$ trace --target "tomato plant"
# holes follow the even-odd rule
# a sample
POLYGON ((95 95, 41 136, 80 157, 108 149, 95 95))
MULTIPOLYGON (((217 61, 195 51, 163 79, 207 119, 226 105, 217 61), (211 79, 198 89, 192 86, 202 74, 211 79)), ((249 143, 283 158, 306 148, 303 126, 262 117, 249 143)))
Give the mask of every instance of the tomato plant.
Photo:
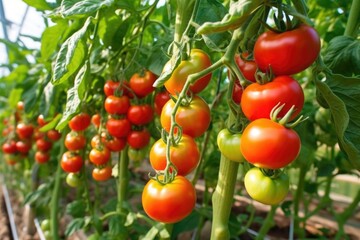
POLYGON ((36 146, 38 150, 45 152, 51 149, 52 145, 52 142, 45 140, 47 139, 41 138, 37 140, 36 141, 36 146))
POLYGON ((127 116, 128 120, 133 124, 138 125, 145 125, 149 123, 150 123, 153 118, 153 111, 152 107, 148 104, 143 104, 145 105, 133 105, 128 109, 127 116))
POLYGON ((38 151, 35 154, 35 158, 36 162, 40 164, 48 162, 50 159, 50 154, 48 152, 38 151))
POLYGON ((254 60, 252 60, 248 59, 249 55, 249 53, 247 52, 243 52, 243 53, 235 55, 235 61, 240 70, 244 77, 246 79, 252 82, 256 82, 255 73, 256 75, 257 65, 254 60))
POLYGON ((267 176, 264 171, 256 167, 249 170, 245 175, 244 181, 245 187, 249 195, 255 200, 268 205, 273 205, 278 204, 284 200, 288 193, 289 189, 289 179, 287 175, 282 172, 276 176, 267 176))
MULTIPOLYGON (((183 87, 188 76, 194 73, 196 73, 207 68, 211 65, 211 60, 207 53, 200 49, 192 49, 189 56, 188 60, 183 60, 176 68, 173 72, 170 78, 165 82, 165 86, 167 90, 170 94, 175 95, 180 93, 183 87)), ((190 87, 191 92, 195 94, 200 92, 209 84, 212 74, 207 74, 207 75, 199 79, 194 83, 190 87)), ((164 67, 163 72, 169 71, 172 66, 171 60, 166 63, 164 67)))
POLYGON ((79 186, 80 186, 81 182, 80 178, 78 174, 78 173, 71 172, 67 174, 66 178, 66 182, 70 187, 74 187, 75 188, 79 186))
POLYGON ((3 143, 2 147, 2 151, 5 153, 9 154, 16 153, 17 149, 16 144, 16 142, 12 140, 13 141, 10 141, 3 143))
POLYGON ((65 136, 65 140, 64 142, 65 146, 68 150, 75 151, 80 150, 84 148, 86 144, 86 139, 84 135, 80 133, 76 132, 70 132, 65 136))
POLYGON ((170 98, 170 97, 169 93, 165 90, 165 91, 158 92, 155 94, 154 101, 154 109, 156 114, 160 116, 163 107, 170 98))
POLYGON ((89 159, 93 164, 98 165, 102 165, 107 163, 110 159, 110 152, 108 148, 104 146, 98 146, 98 147, 91 149, 91 150, 89 154, 89 159))
POLYGON ((217 144, 219 148, 219 149, 224 156, 233 161, 242 162, 244 161, 244 158, 240 150, 241 134, 239 133, 232 133, 227 129, 226 128, 221 130, 218 134, 217 139, 217 144))
POLYGON ((61 161, 61 166, 64 171, 70 173, 76 173, 80 171, 83 165, 83 160, 81 156, 76 154, 76 153, 70 151, 66 151, 62 156, 61 161))
POLYGON ((267 31, 257 38, 254 48, 254 57, 259 69, 265 72, 271 67, 272 72, 277 76, 286 75, 292 75, 301 72, 311 65, 316 59, 320 51, 320 39, 315 29, 305 24, 300 24, 299 26, 291 30, 280 33, 277 33, 273 31, 267 31))
POLYGON ((142 98, 146 96, 154 91, 153 83, 154 83, 157 77, 155 74, 150 71, 144 71, 144 73, 143 74, 135 73, 130 79, 129 84, 131 88, 138 97, 142 98))
POLYGON ((131 148, 140 149, 145 147, 149 144, 151 136, 148 130, 144 128, 145 129, 139 130, 141 131, 133 130, 128 134, 127 138, 127 142, 131 148))
POLYGON ((92 177, 97 181, 105 181, 111 178, 112 170, 111 166, 106 166, 102 168, 94 168, 92 172, 92 177))
POLYGON ((126 114, 130 106, 130 101, 128 97, 129 96, 124 95, 119 97, 113 95, 109 95, 105 100, 105 102, 104 104, 106 112, 110 114, 126 114))
POLYGON ((179 221, 183 219, 191 213, 195 205, 196 201, 196 194, 195 190, 193 186, 185 177, 181 176, 176 176, 174 180, 170 183, 164 185, 151 178, 145 186, 142 195, 142 204, 145 211, 151 218, 161 222, 168 223, 174 223, 179 221))
POLYGON ((30 139, 33 134, 34 130, 34 129, 33 125, 24 123, 23 122, 18 124, 17 123, 16 130, 17 135, 18 133, 19 138, 24 140, 29 139, 30 139))
POLYGON ((106 128, 109 134, 115 137, 120 138, 125 137, 130 133, 131 129, 131 125, 130 121, 126 118, 119 119, 111 118, 107 120, 106 124, 106 128))
POLYGON ((83 131, 89 126, 91 122, 91 118, 89 114, 85 113, 81 113, 77 115, 73 117, 72 117, 68 124, 69 124, 70 129, 74 131, 83 131))

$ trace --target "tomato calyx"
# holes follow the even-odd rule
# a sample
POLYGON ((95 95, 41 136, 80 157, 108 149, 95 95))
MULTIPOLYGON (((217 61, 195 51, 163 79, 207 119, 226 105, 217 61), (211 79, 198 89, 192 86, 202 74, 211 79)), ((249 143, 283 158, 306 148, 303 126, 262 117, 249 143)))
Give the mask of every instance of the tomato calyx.
POLYGON ((270 177, 272 179, 276 179, 281 175, 283 171, 279 169, 273 169, 259 168, 262 173, 266 176, 270 177))
POLYGON ((309 118, 302 115, 294 122, 293 123, 289 123, 291 117, 295 111, 296 110, 294 105, 292 105, 292 106, 284 116, 280 119, 279 120, 278 115, 285 105, 286 104, 281 104, 280 102, 271 110, 270 115, 270 119, 275 122, 279 123, 279 124, 284 126, 287 128, 293 128, 295 127, 302 122, 306 121, 309 118))

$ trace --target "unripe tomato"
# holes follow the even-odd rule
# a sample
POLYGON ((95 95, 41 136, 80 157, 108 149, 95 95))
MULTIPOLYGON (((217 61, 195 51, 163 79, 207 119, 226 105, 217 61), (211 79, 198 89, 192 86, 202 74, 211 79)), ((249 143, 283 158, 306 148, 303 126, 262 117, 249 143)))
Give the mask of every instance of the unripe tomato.
POLYGON ((158 77, 150 71, 145 71, 143 75, 142 75, 138 73, 133 74, 133 75, 129 81, 129 84, 131 88, 138 97, 141 98, 146 96, 154 91, 154 89, 153 85, 155 81, 158 77))
POLYGON ((284 200, 288 193, 289 187, 289 178, 285 173, 281 172, 278 176, 274 177, 270 177, 266 175, 258 168, 254 167, 248 171, 245 175, 244 182, 246 190, 251 197, 255 200, 264 204, 271 205, 278 204, 284 200))
POLYGON ((269 71, 270 66, 275 76, 288 75, 292 75, 301 72, 311 65, 316 59, 320 51, 320 39, 315 29, 305 24, 300 24, 299 27, 289 31, 278 33, 272 31, 268 31, 260 35, 257 40, 254 47, 254 57, 259 69, 264 72, 269 71))
MULTIPOLYGON (((183 134, 181 139, 177 145, 170 147, 170 161, 176 166, 177 170, 177 174, 184 176, 188 174, 196 168, 199 162, 200 158, 200 153, 196 143, 193 138, 183 134)), ((166 157, 166 148, 167 146, 163 139, 160 139, 156 142, 155 142, 150 151, 150 162, 152 167, 156 170, 164 170, 167 162, 166 157)))
POLYGON ((71 130, 76 131, 82 131, 86 129, 90 124, 91 122, 91 118, 89 114, 85 113, 81 113, 77 115, 76 115, 71 119, 70 120, 68 124, 71 130))
POLYGON ((165 223, 174 223, 180 221, 190 214, 195 206, 196 200, 196 193, 194 188, 192 184, 185 177, 181 176, 176 176, 172 182, 165 184, 160 183, 155 180, 151 179, 149 181, 145 186, 143 190, 142 197, 142 203, 144 210, 148 216, 157 221, 165 223))
MULTIPOLYGON (((169 93, 175 96, 181 92, 189 75, 194 74, 192 73, 197 73, 211 66, 211 62, 210 58, 207 53, 199 49, 191 49, 190 55, 188 59, 183 61, 176 67, 171 76, 164 84, 165 87, 169 93)), ((212 74, 210 73, 205 76, 199 79, 194 83, 190 87, 190 91, 195 94, 201 91, 209 84, 212 74)), ((163 72, 170 71, 172 63, 171 60, 166 63, 164 67, 163 72)))
POLYGON ((227 129, 226 128, 221 130, 218 134, 217 139, 217 144, 221 153, 227 158, 230 160, 238 162, 243 162, 244 158, 240 150, 241 134, 239 133, 232 133, 227 129))
MULTIPOLYGON (((208 128, 210 124, 211 118, 210 113, 210 109, 208 105, 201 97, 197 96, 193 96, 192 101, 187 105, 179 107, 176 113, 175 120, 182 128, 183 133, 192 137, 198 137, 205 133, 208 128)), ((164 106, 161 114, 160 121, 163 128, 168 132, 169 132, 171 125, 171 115, 175 105, 175 103, 171 98, 164 106)))
POLYGON ((294 104, 295 110, 292 115, 290 120, 294 119, 301 111, 303 107, 304 103, 304 94, 302 89, 298 82, 289 76, 280 76, 273 79, 272 81, 265 84, 253 83, 246 87, 242 94, 241 103, 241 107, 244 114, 248 119, 252 121, 256 119, 263 118, 270 118, 270 113, 275 106, 279 103, 285 105, 278 115, 278 117, 283 117, 289 110, 294 104))
POLYGON ((146 157, 147 153, 146 148, 139 149, 135 149, 130 147, 128 149, 128 156, 131 161, 138 162, 142 161, 146 157))
POLYGON ((265 118, 255 120, 246 127, 243 132, 240 144, 240 148, 243 155, 246 160, 258 167, 270 169, 278 169, 286 166, 296 159, 300 151, 301 143, 300 139, 297 133, 292 129, 287 128, 284 126, 269 119, 263 119, 265 118))
POLYGON ((74 188, 78 187, 81 183, 78 173, 75 173, 71 172, 67 174, 66 178, 66 182, 69 186, 74 188))

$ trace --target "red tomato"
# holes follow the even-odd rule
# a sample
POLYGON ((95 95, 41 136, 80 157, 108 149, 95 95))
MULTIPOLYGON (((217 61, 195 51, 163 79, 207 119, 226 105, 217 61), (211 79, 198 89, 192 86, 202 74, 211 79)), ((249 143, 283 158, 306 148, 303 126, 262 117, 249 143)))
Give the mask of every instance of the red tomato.
POLYGON ((18 103, 17 101, 17 106, 16 107, 18 111, 23 111, 24 109, 24 102, 20 101, 18 103))
POLYGON ((24 140, 29 139, 32 137, 34 131, 34 127, 30 124, 20 123, 18 123, 16 127, 16 133, 18 134, 19 138, 24 140))
POLYGON ((49 122, 45 121, 45 120, 44 116, 41 114, 40 114, 37 119, 37 122, 40 127, 45 125, 49 122))
POLYGON ((110 96, 108 96, 105 100, 104 106, 107 113, 112 114, 126 114, 130 106, 130 101, 128 97, 129 96, 124 95, 119 97, 112 95, 110 96))
POLYGON ((156 75, 149 71, 145 71, 143 76, 137 73, 136 73, 132 76, 129 82, 129 84, 131 88, 137 96, 141 98, 144 97, 153 92, 154 88, 153 85, 157 77, 156 75))
POLYGON ((98 146, 97 148, 93 148, 90 152, 89 155, 89 159, 93 164, 97 165, 101 165, 105 164, 110 160, 110 156, 111 156, 110 152, 108 148, 104 146, 98 146))
POLYGON ((71 130, 76 131, 82 131, 86 129, 90 124, 91 122, 91 118, 89 114, 85 113, 80 113, 72 118, 68 123, 71 130))
POLYGON ((35 154, 35 161, 40 164, 42 164, 48 162, 50 159, 50 154, 47 152, 37 151, 35 154))
POLYGON ((170 98, 170 97, 169 93, 165 90, 166 91, 159 92, 155 94, 154 103, 154 109, 156 114, 160 116, 163 107, 170 98))
POLYGON ((112 80, 108 80, 104 85, 104 92, 106 96, 117 95, 116 92, 117 90, 121 90, 120 87, 120 82, 116 82, 112 80))
POLYGON ((36 145, 38 150, 41 151, 45 152, 51 149, 52 145, 52 143, 48 141, 43 138, 41 138, 36 141, 36 145))
POLYGON ((22 141, 17 141, 16 143, 16 147, 17 151, 23 154, 27 154, 31 149, 32 146, 30 141, 26 140, 20 140, 22 141))
POLYGON ((180 221, 190 214, 195 206, 196 200, 196 193, 194 188, 192 184, 185 177, 181 176, 176 176, 173 181, 165 185, 156 181, 152 179, 146 184, 143 190, 142 197, 142 203, 144 210, 148 216, 157 221, 167 223, 174 223, 180 221))
POLYGON ((298 135, 295 131, 268 119, 263 118, 255 120, 248 125, 243 132, 241 139, 240 146, 241 151, 245 159, 249 162, 260 168, 274 169, 278 169, 286 166, 294 160, 295 160, 299 153, 301 145, 300 139, 298 135))
MULTIPOLYGON (((211 62, 210 58, 207 53, 199 49, 192 49, 190 54, 189 59, 180 62, 180 64, 176 67, 171 76, 165 83, 164 85, 168 92, 174 96, 178 94, 182 91, 184 85, 189 75, 199 72, 211 66, 211 62)), ((211 73, 199 79, 194 83, 190 87, 190 91, 195 94, 200 92, 207 86, 210 81, 212 75, 211 73)), ((170 71, 172 64, 171 60, 165 64, 163 71, 164 72, 170 71)))
POLYGON ((111 178, 112 173, 112 169, 111 166, 106 166, 103 168, 94 168, 92 172, 92 176, 94 180, 99 181, 105 181, 111 178))
POLYGON ((252 60, 248 60, 247 58, 249 54, 247 52, 243 52, 240 57, 239 53, 235 55, 235 61, 237 65, 242 73, 245 79, 250 80, 248 81, 256 82, 255 74, 257 69, 257 64, 252 60))
POLYGON ((111 136, 110 137, 106 137, 102 140, 106 147, 112 152, 118 152, 124 149, 126 145, 126 141, 125 138, 119 138, 111 136))
POLYGON ((45 137, 45 133, 40 131, 39 128, 35 128, 34 131, 33 135, 33 139, 37 140, 45 137))
POLYGON ((61 133, 58 131, 54 129, 52 129, 47 132, 47 137, 52 141, 56 141, 60 139, 61 137, 61 133))
POLYGON ((98 114, 94 114, 91 118, 91 121, 93 125, 97 128, 99 128, 101 123, 101 115, 97 113, 98 114))
POLYGON ((17 149, 16 144, 16 142, 12 140, 10 141, 6 141, 8 142, 3 143, 2 147, 2 151, 7 154, 11 154, 16 153, 17 149))
POLYGON ((120 138, 125 137, 130 133, 131 129, 131 124, 129 120, 125 118, 121 119, 109 118, 106 123, 106 128, 109 134, 115 137, 120 138))
MULTIPOLYGON (((186 106, 180 106, 177 111, 176 115, 175 120, 182 128, 183 133, 195 138, 201 136, 208 128, 210 124, 211 119, 209 106, 201 97, 197 96, 193 96, 192 101, 186 106)), ((161 115, 160 119, 162 127, 168 132, 169 132, 171 125, 171 114, 176 103, 171 99, 164 105, 161 115)))
POLYGON ((140 149, 148 145, 150 141, 150 137, 151 137, 149 132, 147 129, 143 129, 139 131, 135 130, 131 131, 127 137, 127 142, 131 147, 136 149, 140 149))
POLYGON ((86 139, 84 135, 76 132, 70 132, 65 136, 65 140, 64 143, 66 148, 71 151, 75 151, 80 150, 84 148, 86 144, 86 139))
POLYGON ((239 84, 234 84, 234 86, 232 92, 232 97, 233 101, 237 104, 240 104, 242 95, 243 94, 243 90, 242 86, 238 85, 239 84))
POLYGON ((304 94, 302 89, 298 82, 289 76, 279 76, 272 81, 265 84, 254 83, 247 86, 243 92, 241 100, 241 107, 243 112, 250 121, 261 118, 270 118, 270 112, 278 103, 285 104, 282 110, 277 117, 283 117, 289 110, 295 104, 295 110, 290 119, 294 119, 301 111, 303 107, 304 101, 304 94))
MULTIPOLYGON (((178 145, 170 147, 170 161, 176 166, 177 170, 177 174, 184 176, 188 174, 196 168, 199 162, 200 158, 200 153, 196 143, 193 138, 183 134, 181 139, 178 145)), ((164 170, 166 166, 167 161, 166 160, 166 144, 161 138, 156 142, 155 142, 150 151, 150 155, 149 159, 152 167, 156 170, 164 170)))
POLYGON ((64 171, 69 173, 71 172, 75 173, 80 171, 83 165, 83 160, 81 156, 74 153, 75 152, 67 151, 62 155, 61 162, 61 166, 64 171))
POLYGON ((143 125, 147 124, 151 122, 153 118, 153 111, 152 107, 148 104, 143 104, 145 105, 134 105, 130 106, 129 111, 128 109, 127 117, 132 124, 139 125, 143 125))
POLYGON ((254 47, 254 57, 259 69, 264 72, 269 71, 269 67, 271 67, 272 71, 276 76, 285 75, 290 75, 298 73, 304 70, 312 64, 316 59, 320 51, 320 39, 315 29, 305 24, 300 24, 300 26, 292 30, 281 33, 277 33, 272 31, 268 31, 259 36, 254 47))

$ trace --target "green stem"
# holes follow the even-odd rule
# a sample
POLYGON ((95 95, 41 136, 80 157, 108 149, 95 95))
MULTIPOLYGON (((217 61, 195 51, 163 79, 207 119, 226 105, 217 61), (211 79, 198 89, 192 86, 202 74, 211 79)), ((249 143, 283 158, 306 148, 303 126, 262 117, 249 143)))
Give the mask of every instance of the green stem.
POLYGON ((221 155, 219 175, 217 185, 214 192, 212 199, 213 205, 213 218, 211 236, 211 240, 225 240, 230 239, 230 234, 228 226, 229 224, 229 218, 231 210, 233 203, 233 197, 235 185, 236 182, 239 163, 227 159, 225 156, 221 155))
MULTIPOLYGON (((206 219, 206 217, 202 214, 200 214, 200 218, 197 226, 195 235, 194 240, 199 240, 201 237, 201 231, 205 223, 206 219)), ((209 193, 209 188, 206 183, 205 185, 205 189, 203 193, 203 196, 202 207, 205 208, 209 205, 210 197, 211 195, 209 193)))
MULTIPOLYGON (((59 224, 58 219, 59 201, 60 195, 61 180, 62 170, 61 165, 59 160, 58 163, 55 175, 55 181, 51 199, 50 206, 50 224, 51 234, 54 240, 58 240, 59 238, 58 228, 59 224)), ((65 148, 63 144, 61 144, 60 150, 59 154, 58 159, 61 159, 62 155, 64 152, 65 148)), ((64 142, 66 134, 67 133, 63 133, 60 142, 64 142)))
POLYGON ((262 226, 259 231, 259 233, 256 237, 256 240, 260 240, 264 239, 267 233, 273 225, 274 223, 274 218, 278 205, 272 205, 270 210, 267 215, 264 222, 263 222, 262 226))
POLYGON ((344 34, 345 36, 349 36, 355 38, 357 37, 358 33, 359 24, 360 20, 360 0, 353 0, 352 3, 349 15, 348 22, 347 22, 344 34))
POLYGON ((303 228, 301 228, 301 223, 300 225, 301 219, 299 213, 300 201, 301 201, 303 197, 303 193, 305 181, 305 177, 307 172, 307 168, 300 168, 300 170, 298 182, 296 192, 293 200, 294 206, 294 221, 295 233, 297 234, 299 238, 303 238, 305 237, 305 233, 303 228))
POLYGON ((128 170, 129 159, 127 153, 128 146, 127 148, 123 149, 119 155, 118 168, 118 187, 117 191, 118 195, 117 204, 117 212, 122 215, 126 214, 124 207, 124 203, 126 199, 127 188, 128 186, 129 181, 128 170))
POLYGON ((173 54, 174 52, 175 56, 178 52, 177 45, 175 44, 179 44, 181 41, 184 33, 190 21, 193 11, 195 3, 195 0, 178 0, 176 1, 177 5, 176 16, 175 23, 175 27, 174 42, 175 42, 173 54))

